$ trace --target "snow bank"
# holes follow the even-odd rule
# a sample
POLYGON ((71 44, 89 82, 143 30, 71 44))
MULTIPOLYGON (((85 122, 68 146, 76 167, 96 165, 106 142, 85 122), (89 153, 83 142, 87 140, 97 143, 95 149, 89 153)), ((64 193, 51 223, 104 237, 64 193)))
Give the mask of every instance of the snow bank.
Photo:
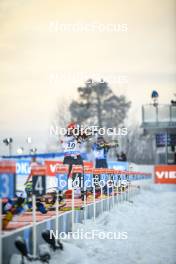
POLYGON ((128 264, 176 264, 176 192, 156 192, 153 190, 146 190, 141 192, 141 194, 135 197, 133 203, 125 202, 121 203, 108 213, 108 211, 95 220, 97 221, 95 222, 88 220, 85 225, 81 224, 77 225, 77 229, 86 231, 97 230, 105 232, 128 232, 128 239, 110 240, 112 239, 99 239, 91 240, 87 239, 73 240, 68 240, 64 243, 65 249, 63 252, 54 253, 51 263, 54 264, 58 263, 67 264, 76 264, 74 263, 84 264, 88 263, 95 264, 99 263, 104 264, 115 264, 119 263, 128 264))

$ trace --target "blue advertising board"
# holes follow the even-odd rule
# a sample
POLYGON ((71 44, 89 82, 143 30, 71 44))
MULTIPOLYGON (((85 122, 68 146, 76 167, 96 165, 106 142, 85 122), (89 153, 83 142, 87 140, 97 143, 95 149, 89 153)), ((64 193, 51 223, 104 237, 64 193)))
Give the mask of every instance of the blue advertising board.
POLYGON ((84 186, 87 188, 92 187, 92 184, 93 174, 89 173, 85 173, 84 176, 84 186))
POLYGON ((12 198, 14 197, 15 189, 15 174, 13 173, 9 173, 5 172, 7 173, 0 173, 0 198, 12 198))
POLYGON ((108 168, 112 169, 121 170, 128 170, 129 166, 129 163, 125 161, 108 161, 108 168))
POLYGON ((59 173, 61 174, 57 174, 56 176, 58 180, 58 190, 60 191, 64 191, 68 189, 68 178, 67 180, 68 177, 66 173, 59 173))
POLYGON ((25 176, 30 174, 31 170, 30 163, 30 161, 25 159, 21 159, 20 161, 20 159, 16 161, 16 174, 19 175, 25 176))

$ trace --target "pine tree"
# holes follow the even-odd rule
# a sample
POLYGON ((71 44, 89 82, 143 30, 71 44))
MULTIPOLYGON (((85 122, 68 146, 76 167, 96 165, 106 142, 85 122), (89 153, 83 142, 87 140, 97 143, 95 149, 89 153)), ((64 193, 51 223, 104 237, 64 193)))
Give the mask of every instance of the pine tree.
POLYGON ((107 83, 102 80, 99 82, 95 82, 90 79, 86 82, 84 87, 78 87, 77 92, 78 90, 78 100, 73 100, 70 105, 70 111, 72 119, 76 121, 81 125, 84 121, 87 124, 96 125, 100 127, 117 127, 122 124, 127 115, 131 103, 127 101, 125 96, 122 95, 120 96, 115 95, 112 90, 107 83))

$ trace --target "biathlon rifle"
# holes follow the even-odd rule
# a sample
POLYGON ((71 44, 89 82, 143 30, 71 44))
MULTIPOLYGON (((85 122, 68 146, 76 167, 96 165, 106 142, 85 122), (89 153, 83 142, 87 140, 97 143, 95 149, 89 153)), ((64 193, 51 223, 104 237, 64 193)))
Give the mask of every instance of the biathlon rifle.
POLYGON ((110 148, 114 148, 119 146, 118 141, 115 141, 111 143, 105 143, 107 142, 98 144, 99 146, 103 148, 107 147, 110 148))
POLYGON ((96 134, 98 133, 98 128, 96 125, 95 129, 88 127, 83 128, 85 129, 81 128, 78 128, 78 132, 77 130, 75 134, 73 134, 78 141, 79 143, 79 141, 82 142, 80 141, 84 140, 82 141, 87 140, 92 137, 96 134))

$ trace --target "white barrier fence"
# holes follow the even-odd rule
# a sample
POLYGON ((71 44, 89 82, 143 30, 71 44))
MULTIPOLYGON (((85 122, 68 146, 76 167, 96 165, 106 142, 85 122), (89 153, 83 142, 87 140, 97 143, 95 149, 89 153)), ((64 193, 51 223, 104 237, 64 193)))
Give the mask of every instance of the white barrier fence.
MULTIPOLYGON (((103 212, 111 210, 115 206, 124 201, 131 201, 135 195, 139 193, 141 188, 145 188, 151 185, 151 176, 146 178, 142 178, 139 180, 135 179, 129 182, 126 191, 119 193, 115 196, 113 191, 111 197, 108 192, 108 197, 97 200, 94 198, 92 203, 85 206, 83 210, 74 210, 74 205, 72 202, 72 210, 63 213, 58 216, 54 216, 49 219, 41 221, 36 223, 35 230, 36 228, 35 243, 34 243, 34 237, 33 226, 32 224, 18 230, 11 232, 2 234, 2 254, 3 264, 8 264, 11 257, 14 253, 18 253, 15 247, 14 242, 17 236, 20 236, 24 238, 28 246, 29 251, 33 253, 34 245, 39 245, 44 242, 41 236, 42 231, 46 229, 59 230, 59 232, 63 232, 67 233, 72 231, 74 227, 74 223, 84 223, 88 219, 92 219, 95 221, 97 217, 103 213, 103 212)), ((36 247, 36 252, 38 249, 36 247)))

